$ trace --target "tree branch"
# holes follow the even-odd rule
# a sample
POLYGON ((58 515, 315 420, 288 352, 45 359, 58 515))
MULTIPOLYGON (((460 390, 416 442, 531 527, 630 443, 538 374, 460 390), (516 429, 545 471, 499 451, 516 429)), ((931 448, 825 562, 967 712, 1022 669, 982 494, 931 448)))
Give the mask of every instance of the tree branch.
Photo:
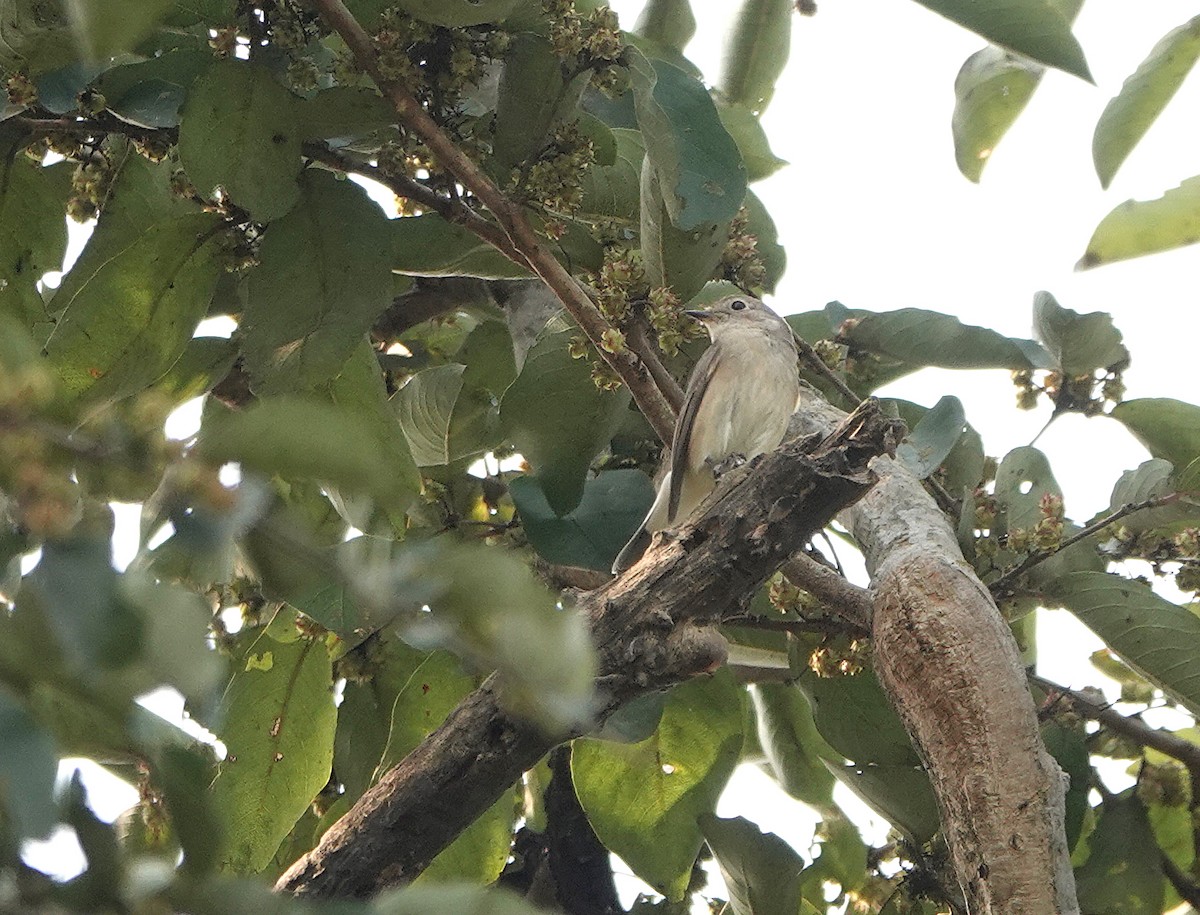
MULTIPOLYGON (((894 444, 894 426, 871 401, 824 440, 797 439, 735 471, 709 498, 699 518, 681 529, 658 534, 644 557, 622 576, 580 597, 576 607, 589 621, 598 656, 597 688, 600 704, 596 725, 627 701, 714 669, 723 662, 727 645, 714 627, 725 618, 738 614, 764 580, 841 509, 863 496, 875 482, 867 463, 894 444)), ((318 846, 295 863, 278 881, 276 890, 307 896, 365 896, 391 885, 411 880, 476 817, 491 805, 558 740, 506 712, 498 701, 499 685, 494 675, 460 704, 440 727, 366 793, 344 817, 326 832, 318 846)))
MULTIPOLYGON (((1036 712, 1014 637, 990 596, 960 552, 953 527, 913 474, 896 461, 876 463, 881 482, 841 518, 862 549, 871 578, 873 661, 876 673, 925 762, 938 802, 956 883, 970 912, 998 915, 1079 915, 1065 831, 1065 778, 1041 742, 1036 712)), ((829 428, 842 414, 805 388, 796 421, 812 429, 829 428)))
POLYGON ((998 597, 1010 594, 1013 582, 1026 572, 1058 553, 1102 531, 1111 524, 1129 515, 1142 510, 1164 506, 1178 500, 1180 494, 1173 492, 1162 496, 1148 499, 1135 503, 1128 503, 1085 527, 1053 548, 1033 552, 1021 562, 1007 571, 989 585, 989 590, 998 597))
POLYGON ((602 336, 611 327, 583 289, 559 262, 535 232, 521 207, 509 200, 487 174, 467 156, 428 114, 414 96, 398 83, 385 79, 379 68, 372 40, 341 0, 313 0, 325 22, 343 38, 361 69, 369 75, 393 106, 403 126, 420 138, 440 165, 481 201, 493 215, 512 248, 519 252, 529 266, 555 293, 589 339, 630 390, 636 403, 662 442, 670 443, 674 425, 674 413, 664 394, 657 387, 643 362, 630 349, 614 354, 607 351, 601 346, 602 336))
POLYGON ((1200 777, 1200 746, 1166 731, 1153 728, 1137 717, 1126 716, 1115 710, 1108 702, 1096 700, 1083 693, 1031 674, 1029 680, 1047 693, 1060 695, 1069 699, 1076 711, 1085 717, 1098 722, 1111 731, 1131 740, 1140 746, 1150 747, 1183 763, 1194 777, 1200 777))

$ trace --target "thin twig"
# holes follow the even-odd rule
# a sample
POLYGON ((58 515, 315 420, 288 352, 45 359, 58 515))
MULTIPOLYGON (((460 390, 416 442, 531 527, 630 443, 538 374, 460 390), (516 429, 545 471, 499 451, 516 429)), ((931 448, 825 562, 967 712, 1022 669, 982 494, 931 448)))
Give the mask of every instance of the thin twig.
POLYGON ((629 345, 643 361, 659 389, 676 412, 682 409, 684 391, 659 358, 657 345, 650 339, 644 319, 638 315, 634 315, 627 324, 627 340, 629 345))
POLYGON ((1111 524, 1135 512, 1163 506, 1178 500, 1180 494, 1173 492, 1162 496, 1148 499, 1135 503, 1127 503, 1106 516, 1090 524, 1062 542, 1056 547, 1033 552, 1020 563, 1008 570, 988 586, 994 596, 1001 596, 1009 593, 1011 584, 1023 574, 1057 553, 1074 545, 1102 531, 1111 524))
POLYGON ((412 200, 422 206, 436 212, 449 222, 465 228, 495 248, 503 255, 523 269, 530 269, 528 262, 514 247, 499 226, 487 220, 461 201, 444 197, 420 182, 407 176, 390 173, 368 163, 353 160, 337 153, 320 143, 307 143, 302 150, 308 158, 344 173, 361 175, 382 184, 398 196, 412 200))
POLYGON ((871 594, 865 589, 853 584, 836 571, 800 552, 784 564, 782 572, 792 584, 810 593, 832 612, 838 615, 851 627, 869 632, 873 613, 871 594))
POLYGON ((555 258, 546 244, 536 234, 522 209, 506 197, 489 176, 459 148, 404 86, 385 78, 380 70, 372 40, 341 0, 314 0, 326 23, 342 37, 361 69, 369 75, 393 106, 401 123, 424 143, 436 161, 487 207, 515 249, 527 260, 530 267, 555 293, 584 332, 630 390, 637 404, 663 443, 670 442, 674 425, 674 412, 642 362, 629 350, 614 355, 601 348, 602 337, 611 326, 576 281, 555 258))
POLYGON ((1106 701, 1098 701, 1081 692, 1057 684, 1034 674, 1029 674, 1029 681, 1048 693, 1057 693, 1069 699, 1077 712, 1085 717, 1096 721, 1111 731, 1131 740, 1140 746, 1150 747, 1183 763, 1193 775, 1200 775, 1200 746, 1166 731, 1153 728, 1138 718, 1126 716, 1117 711, 1106 701))
POLYGON ((793 330, 793 337, 795 341, 802 361, 818 375, 830 384, 843 397, 847 409, 852 409, 860 404, 863 399, 850 388, 824 361, 811 345, 793 330))

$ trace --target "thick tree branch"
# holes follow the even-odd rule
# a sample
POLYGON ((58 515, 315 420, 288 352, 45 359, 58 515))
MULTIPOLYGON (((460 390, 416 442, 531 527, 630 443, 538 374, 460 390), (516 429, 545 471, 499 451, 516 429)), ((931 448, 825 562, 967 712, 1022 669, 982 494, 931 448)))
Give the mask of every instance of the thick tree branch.
MULTIPOLYGON (((924 759, 936 794, 956 880, 970 912, 997 915, 1079 915, 1065 834, 1064 775, 1042 745, 1036 712, 1015 641, 990 594, 961 555, 953 529, 919 481, 898 462, 879 463, 880 483, 841 518, 862 548, 872 581, 875 671, 924 759)), ((839 421, 841 413, 807 390, 797 419, 811 428, 827 428, 839 421)))
POLYGON ((1029 680, 1052 696, 1056 694, 1068 698, 1072 706, 1080 715, 1098 722, 1109 730, 1131 740, 1138 745, 1152 748, 1183 763, 1194 777, 1200 777, 1200 746, 1166 731, 1153 728, 1139 718, 1124 715, 1114 709, 1108 702, 1090 697, 1086 694, 1057 684, 1036 675, 1030 675, 1029 680))
MULTIPOLYGON (((715 625, 742 612, 748 599, 777 568, 840 510, 863 496, 876 478, 866 465, 877 455, 895 446, 895 429, 872 400, 827 438, 795 440, 737 470, 709 499, 700 518, 682 529, 658 534, 644 557, 624 575, 580 597, 575 610, 588 618, 598 654, 599 724, 623 703, 713 669, 724 661, 726 646, 715 625)), ((276 890, 309 896, 363 896, 415 877, 430 860, 559 741, 503 710, 494 675, 460 704, 434 733, 387 774, 278 881, 276 890)))
POLYGON ((483 170, 467 156, 428 114, 414 96, 402 85, 385 79, 378 66, 375 50, 370 37, 340 0, 313 0, 325 22, 343 38, 360 68, 370 76, 395 109, 401 124, 423 142, 440 166, 477 197, 492 214, 511 245, 534 271, 555 293, 580 327, 630 390, 636 403, 662 442, 670 443, 674 425, 674 414, 666 398, 656 385, 642 361, 630 350, 610 354, 601 346, 602 334, 611 327, 583 289, 553 255, 547 245, 537 235, 521 207, 509 199, 483 170))

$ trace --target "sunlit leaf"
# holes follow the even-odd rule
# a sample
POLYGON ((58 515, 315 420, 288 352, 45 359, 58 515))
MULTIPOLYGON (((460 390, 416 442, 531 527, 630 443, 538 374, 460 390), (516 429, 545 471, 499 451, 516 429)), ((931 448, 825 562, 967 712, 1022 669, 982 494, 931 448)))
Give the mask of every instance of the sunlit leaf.
POLYGON ((713 811, 716 801, 737 761, 742 742, 740 692, 726 668, 712 678, 689 681, 671 691, 656 734, 637 744, 620 744, 584 738, 575 741, 572 753, 572 776, 580 802, 597 835, 607 848, 622 857, 640 877, 671 899, 681 899, 703 838, 695 817, 713 811))
POLYGON ((1077 264, 1076 269, 1087 269, 1113 262, 1168 250, 1200 242, 1200 175, 1183 181, 1179 187, 1168 190, 1159 198, 1145 201, 1127 200, 1108 213, 1095 229, 1083 256, 1077 264))
POLYGON ((974 54, 965 61, 955 81, 956 102, 952 122, 956 161, 960 172, 971 181, 978 182, 984 168, 999 142, 1026 106, 1044 73, 1044 67, 994 46, 989 46, 974 54))
POLYGON ((303 638, 284 644, 259 631, 244 638, 236 657, 238 665, 222 699, 219 735, 228 750, 212 788, 216 805, 226 829, 226 841, 220 857, 221 868, 237 873, 254 873, 265 867, 286 835, 328 781, 331 769, 336 710, 333 702, 331 661, 323 644, 303 638))
POLYGON ((1157 458, 1165 459, 1177 468, 1185 468, 1200 456, 1200 406, 1169 398, 1143 398, 1125 401, 1111 411, 1110 416, 1120 422, 1157 458))
POLYGON ((1093 157, 1102 188, 1107 188, 1116 172, 1169 102, 1192 69, 1200 55, 1200 17, 1196 17, 1166 34, 1155 46, 1133 74, 1127 78, 1120 91, 1108 104, 1097 122, 1093 139, 1093 157))

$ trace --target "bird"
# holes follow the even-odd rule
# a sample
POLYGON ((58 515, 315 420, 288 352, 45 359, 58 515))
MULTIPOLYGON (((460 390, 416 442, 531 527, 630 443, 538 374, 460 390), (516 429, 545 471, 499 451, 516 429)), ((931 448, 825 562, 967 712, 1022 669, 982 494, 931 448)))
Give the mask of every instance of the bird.
POLYGON ((658 485, 655 499, 642 525, 615 558, 611 571, 617 576, 632 566, 646 549, 652 533, 686 521, 712 491, 720 471, 778 447, 801 395, 796 344, 790 326, 762 301, 746 294, 726 296, 705 309, 686 310, 686 314, 703 324, 712 342, 691 371, 673 435, 669 467, 658 485))

